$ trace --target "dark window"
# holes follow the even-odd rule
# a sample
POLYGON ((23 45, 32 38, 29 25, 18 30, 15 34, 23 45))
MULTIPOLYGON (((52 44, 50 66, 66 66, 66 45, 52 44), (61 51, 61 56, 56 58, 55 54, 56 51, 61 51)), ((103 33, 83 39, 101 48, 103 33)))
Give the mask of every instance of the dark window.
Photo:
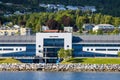
POLYGON ((48 39, 50 38, 45 38, 44 41, 44 52, 43 56, 47 55, 45 56, 50 57, 57 57, 57 53, 59 49, 64 47, 64 39, 63 38, 59 39, 54 38, 48 39))
POLYGON ((104 47, 102 46, 109 47, 120 47, 120 44, 80 44, 83 46, 99 46, 104 47))
POLYGON ((89 49, 86 50, 89 51, 89 49))
POLYGON ((44 48, 44 52, 56 52, 61 49, 59 48, 44 48))
POLYGON ((106 49, 94 49, 97 51, 106 51, 106 49))
POLYGON ((16 48, 16 51, 18 51, 18 48, 16 48))
POLYGON ((20 52, 22 50, 20 47, 20 52))
POLYGON ((66 46, 69 47, 69 45, 66 46))
POLYGON ((8 50, 13 50, 13 48, 4 48, 2 49, 8 51, 6 50, 10 51, 8 50))
POLYGON ((93 49, 90 50, 93 51, 93 49))
POLYGON ((41 45, 38 46, 41 47, 41 45))
POLYGON ((64 39, 44 39, 44 46, 58 46, 59 47, 64 46, 64 39))
POLYGON ((109 51, 118 51, 118 49, 106 49, 109 51))
POLYGON ((41 50, 38 51, 41 52, 41 50))

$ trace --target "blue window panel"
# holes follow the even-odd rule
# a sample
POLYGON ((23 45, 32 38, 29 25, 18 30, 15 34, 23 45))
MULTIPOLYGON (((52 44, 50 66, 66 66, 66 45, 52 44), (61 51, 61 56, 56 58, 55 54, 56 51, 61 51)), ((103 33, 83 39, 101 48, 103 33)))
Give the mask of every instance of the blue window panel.
POLYGON ((44 53, 43 56, 45 57, 46 56, 46 57, 57 57, 57 51, 60 50, 60 48, 63 48, 64 47, 64 39, 48 39, 46 38, 46 39, 44 39, 44 47, 46 47, 46 48, 44 48, 44 53), (47 48, 49 46, 49 47, 52 47, 52 48, 47 48), (53 47, 55 47, 53 48, 53 47), (59 47, 59 48, 58 48, 59 47))
POLYGON ((33 63, 33 59, 17 59, 20 61, 24 63, 33 63))
POLYGON ((64 39, 44 39, 44 46, 64 46, 64 39))
POLYGON ((106 51, 106 49, 94 49, 97 51, 106 51))
POLYGON ((109 51, 118 51, 118 49, 106 49, 109 51))
POLYGON ((90 52, 86 52, 82 51, 84 52, 74 52, 73 55, 75 57, 106 57, 104 56, 111 57, 117 57, 117 55, 112 54, 108 54, 104 53, 106 54, 98 53, 90 52))
POLYGON ((120 44, 80 44, 83 46, 92 46, 90 47, 94 46, 107 47, 120 47, 120 44))

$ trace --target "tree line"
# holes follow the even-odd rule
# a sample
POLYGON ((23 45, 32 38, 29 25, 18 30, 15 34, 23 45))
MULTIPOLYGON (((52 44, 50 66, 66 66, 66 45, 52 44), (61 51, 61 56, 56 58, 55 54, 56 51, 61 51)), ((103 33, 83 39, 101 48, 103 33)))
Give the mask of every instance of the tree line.
POLYGON ((1 23, 8 21, 12 21, 14 25, 15 24, 24 25, 26 27, 27 27, 31 28, 34 32, 38 32, 41 31, 41 27, 44 25, 48 26, 51 29, 58 29, 62 30, 65 27, 69 26, 73 27, 74 31, 78 30, 81 31, 82 29, 83 24, 88 24, 86 23, 95 24, 111 24, 115 26, 116 27, 118 27, 120 24, 120 17, 115 17, 108 15, 104 15, 100 13, 96 13, 94 14, 90 12, 83 12, 79 10, 75 11, 69 10, 68 11, 64 11, 52 12, 47 12, 35 13, 23 15, 19 15, 8 17, 0 17, 1 23))

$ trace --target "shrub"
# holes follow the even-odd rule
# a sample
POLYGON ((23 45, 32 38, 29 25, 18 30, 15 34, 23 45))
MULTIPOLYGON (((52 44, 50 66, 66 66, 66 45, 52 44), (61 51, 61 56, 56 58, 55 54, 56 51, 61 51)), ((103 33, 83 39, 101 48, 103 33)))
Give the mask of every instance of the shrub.
POLYGON ((118 57, 120 57, 120 52, 118 52, 118 57))

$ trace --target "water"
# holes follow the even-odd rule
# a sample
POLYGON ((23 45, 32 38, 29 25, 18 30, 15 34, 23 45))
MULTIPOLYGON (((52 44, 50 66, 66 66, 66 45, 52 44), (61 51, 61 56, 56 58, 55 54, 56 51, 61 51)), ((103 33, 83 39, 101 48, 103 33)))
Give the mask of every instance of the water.
POLYGON ((104 72, 106 73, 102 72, 96 72, 98 73, 94 72, 0 72, 0 80, 120 80, 120 73, 112 73, 104 72))

